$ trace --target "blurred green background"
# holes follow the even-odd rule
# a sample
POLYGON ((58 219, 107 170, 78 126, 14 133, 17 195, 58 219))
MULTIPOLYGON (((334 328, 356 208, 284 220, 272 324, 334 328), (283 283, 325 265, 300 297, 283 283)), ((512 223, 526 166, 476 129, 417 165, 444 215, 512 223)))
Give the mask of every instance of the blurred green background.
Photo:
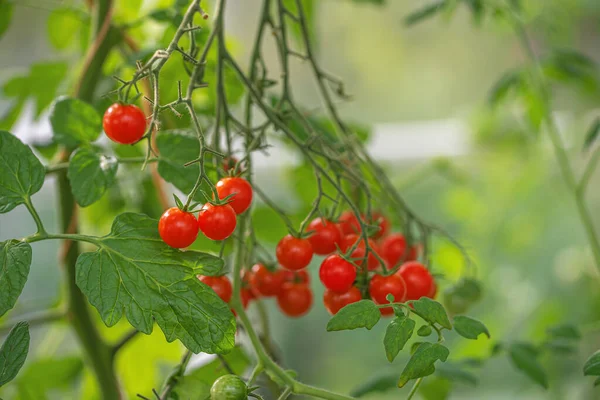
MULTIPOLYGON (((494 357, 475 370, 480 382, 475 386, 453 382, 452 399, 600 399, 600 390, 581 374, 584 360, 600 346, 599 272, 592 260, 573 200, 566 189, 545 134, 537 133, 521 110, 528 105, 508 101, 494 108, 487 106, 488 93, 504 72, 525 62, 523 54, 508 24, 488 16, 477 22, 466 7, 460 7, 451 15, 441 15, 415 27, 405 27, 402 19, 424 2, 389 0, 380 6, 367 1, 314 0, 314 25, 321 64, 344 80, 353 100, 338 104, 343 117, 371 128, 372 155, 383 162, 391 178, 417 214, 450 232, 465 246, 477 264, 477 275, 485 285, 484 298, 469 314, 485 322, 493 337, 470 342, 449 333, 450 360, 466 357, 486 358, 497 341, 526 340, 541 342, 548 327, 565 321, 580 326, 583 338, 575 354, 544 356, 542 361, 550 376, 550 390, 544 391, 515 370, 505 357, 494 357)), ((407 360, 406 353, 389 366, 381 343, 386 325, 380 324, 372 331, 325 332, 328 316, 321 303, 322 289, 317 277, 318 258, 311 266, 316 303, 308 316, 294 321, 279 315, 273 302, 267 300, 273 333, 285 367, 297 370, 301 380, 345 393, 371 375, 389 370, 400 372, 407 360)), ((17 0, 8 32, 0 39, 0 85, 17 75, 28 75, 32 64, 51 61, 69 63, 68 75, 78 67, 79 45, 86 19, 65 18, 60 25, 48 25, 49 16, 66 6, 83 11, 81 2, 52 0, 17 0)), ((600 3, 596 0, 524 0, 527 28, 540 55, 554 48, 574 48, 600 62, 600 3)), ((158 386, 178 359, 182 348, 177 344, 166 344, 160 330, 150 337, 137 337, 117 361, 130 397, 158 386)), ((600 86, 593 79, 585 84, 556 86, 554 107, 573 163, 580 171, 590 155, 580 151, 589 121, 599 113, 600 86)), ((257 183, 287 210, 300 216, 310 205, 302 198, 313 184, 299 165, 289 161, 285 148, 258 162, 257 183)), ((18 304, 7 318, 12 320, 55 304, 60 297, 61 270, 57 265, 57 242, 35 243, 31 275, 18 304)), ((63 372, 78 375, 77 360, 78 349, 66 324, 33 329, 34 344, 27 364, 52 357, 64 358, 69 365, 63 372)), ((226 14, 228 31, 237 56, 246 60, 255 28, 258 0, 230 0, 226 14)), ((465 265, 458 251, 445 241, 434 242, 433 268, 449 283, 459 278, 465 265)), ((34 231, 34 225, 23 206, 0 218, 0 240, 25 236, 34 231)), ((25 113, 12 130, 29 143, 49 136, 50 129, 43 117, 33 123, 35 104, 24 102, 25 113)), ((307 66, 298 61, 291 67, 298 100, 308 109, 321 106, 307 66)), ((259 202, 254 213, 259 237, 272 249, 286 227, 259 202)), ((115 211, 107 197, 84 211, 84 230, 106 233, 115 211)), ((170 1, 119 0, 117 6, 116 21, 133 21, 158 5, 169 6, 170 1)), ((49 229, 56 229, 56 205, 52 179, 33 199, 49 229)), ((165 27, 153 24, 135 29, 135 34, 149 50, 162 44, 165 27)), ((86 372, 74 390, 58 390, 52 398, 94 398, 93 382, 86 372)), ((68 83, 51 89, 53 82, 43 75, 26 83, 30 91, 68 93, 68 83)), ((587 197, 596 225, 600 227, 598 174, 591 181, 587 197)), ((121 181, 119 191, 129 205, 141 202, 135 189, 139 181, 121 181)), ((18 383, 0 393, 4 398, 39 398, 18 383)), ((0 117, 10 113, 17 100, 5 87, 0 97, 0 117)), ((403 399, 409 388, 371 395, 370 399, 403 399)), ((443 388, 446 383, 434 376, 425 380, 424 395, 430 385, 443 388)), ((127 330, 125 322, 105 333, 114 339, 127 330)), ((275 48, 266 48, 266 59, 276 64, 275 48)))

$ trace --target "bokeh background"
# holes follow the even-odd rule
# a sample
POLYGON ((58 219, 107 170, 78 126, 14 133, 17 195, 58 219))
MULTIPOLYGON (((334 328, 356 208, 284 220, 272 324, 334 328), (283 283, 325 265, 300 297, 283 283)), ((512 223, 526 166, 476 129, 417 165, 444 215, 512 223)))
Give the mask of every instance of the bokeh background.
MULTIPOLYGON (((471 356, 487 360, 475 370, 478 384, 449 383, 439 377, 426 378, 421 395, 440 399, 440 387, 452 385, 451 399, 600 399, 600 389, 593 389, 593 380, 582 376, 583 361, 600 346, 599 272, 593 263, 572 197, 565 186, 547 138, 523 112, 531 103, 507 101, 493 108, 487 103, 490 90, 506 71, 523 64, 525 57, 509 25, 488 15, 478 21, 466 6, 410 28, 402 23, 406 15, 422 6, 423 1, 388 1, 379 6, 377 1, 315 0, 313 22, 321 64, 344 80, 353 100, 338 104, 343 117, 370 129, 369 147, 417 214, 452 233, 468 249, 484 287, 484 298, 468 313, 486 323, 493 338, 468 341, 449 333, 448 339, 452 361, 471 356), (578 325, 583 337, 574 354, 544 354, 542 362, 549 375, 550 389, 545 391, 515 370, 505 355, 487 359, 495 342, 519 340, 541 342, 547 328, 562 322, 578 325)), ((66 77, 78 71, 86 23, 82 1, 16 0, 12 20, 0 43, 0 112, 5 126, 22 93, 33 93, 38 103, 29 97, 22 102, 23 111, 11 130, 28 143, 43 142, 51 135, 45 113, 35 105, 69 91, 69 78, 59 83, 47 74, 50 62, 68 66, 66 77), (28 77, 19 85, 5 85, 16 76, 28 77)), ((375 374, 401 370, 408 359, 405 354, 389 365, 383 350, 384 323, 371 330, 326 333, 327 314, 320 301, 323 290, 317 278, 318 258, 311 266, 316 303, 308 316, 294 321, 279 314, 274 303, 267 300, 272 334, 286 367, 294 369, 304 381, 344 392, 375 374)), ((554 48, 573 48, 600 62, 600 3, 596 0, 528 0, 524 3, 527 28, 540 55, 554 48)), ((50 392, 50 399, 95 399, 92 377, 81 371, 78 349, 67 325, 58 323, 34 329, 34 340, 27 366, 38 360, 61 359, 60 377, 43 376, 30 367, 28 374, 41 382, 76 379, 50 392)), ((554 88, 554 108, 571 160, 580 172, 591 152, 580 151, 588 125, 599 114, 600 86, 594 73, 583 83, 562 82, 554 88)), ((285 144, 275 142, 268 155, 257 160, 257 183, 288 211, 299 216, 310 206, 306 197, 314 186, 300 161, 285 144)), ((151 337, 137 337, 117 361, 130 398, 157 386, 180 357, 180 344, 167 344, 158 329, 151 337)), ((61 270, 57 263, 57 242, 36 242, 30 278, 16 308, 4 319, 13 320, 59 303, 61 270)), ((225 17, 235 55, 246 60, 252 43, 259 3, 255 0, 230 0, 225 17)), ((450 243, 434 241, 433 266, 446 283, 457 280, 466 268, 463 258, 450 243)), ((23 206, 0 217, 0 240, 31 235, 35 227, 23 206)), ((106 233, 116 209, 109 196, 83 211, 84 230, 106 233)), ((308 109, 321 107, 308 67, 299 61, 291 68, 298 100, 308 109)), ((260 237, 270 249, 286 231, 275 215, 257 201, 254 213, 263 222, 256 228, 260 237)), ((156 6, 169 6, 169 0, 121 0, 117 2, 116 21, 133 22, 156 6)), ((50 228, 57 223, 54 183, 51 178, 33 200, 50 228)), ((169 33, 159 24, 133 28, 148 50, 158 47, 169 33)), ((43 399, 23 377, 0 393, 3 398, 43 399)), ((593 175, 587 197, 596 225, 600 227, 600 175, 593 175)), ((119 183, 122 206, 142 203, 134 177, 119 183)), ((373 394, 369 399, 402 399, 410 389, 373 394)), ((115 339, 128 329, 124 323, 104 333, 115 339)), ((276 64, 275 48, 266 48, 267 59, 276 64)))

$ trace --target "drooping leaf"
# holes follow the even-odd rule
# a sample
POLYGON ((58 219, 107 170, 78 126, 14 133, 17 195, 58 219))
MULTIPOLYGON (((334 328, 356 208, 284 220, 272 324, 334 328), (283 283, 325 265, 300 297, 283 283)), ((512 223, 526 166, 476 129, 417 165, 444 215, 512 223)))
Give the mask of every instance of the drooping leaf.
POLYGON ((344 307, 335 315, 329 320, 327 327, 327 331, 352 330, 352 329, 363 328, 372 329, 380 319, 381 315, 376 305, 370 300, 362 300, 358 302, 350 304, 344 307))
POLYGON ((456 316, 453 321, 454 323, 454 328, 458 334, 468 339, 477 340, 480 334, 484 334, 490 339, 490 334, 486 326, 481 322, 475 319, 471 318, 467 316, 456 316))
POLYGON ((29 331, 29 326, 28 322, 18 322, 12 329, 0 349, 0 387, 14 379, 23 365, 27 356, 29 349, 30 338, 29 331))
POLYGON ((370 394, 380 392, 384 392, 393 389, 397 389, 397 382, 398 376, 397 372, 387 372, 378 373, 368 378, 365 382, 358 385, 350 392, 350 396, 358 398, 370 394))
POLYGON ((13 13, 14 9, 14 4, 7 0, 0 0, 0 40, 4 34, 9 28, 13 13))
POLYGON ((384 339, 384 344, 387 360, 391 363, 402 349, 403 349, 407 342, 412 336, 415 326, 415 321, 409 318, 395 317, 387 327, 384 339))
POLYGON ((28 197, 38 192, 41 188, 44 181, 45 174, 45 170, 41 163, 35 156, 29 147, 24 144, 16 137, 10 133, 5 131, 0 131, 0 214, 5 213, 10 211, 18 205, 24 203, 28 197))
POLYGON ((404 387, 410 380, 415 379, 433 374, 435 371, 434 363, 438 360, 445 362, 449 354, 449 349, 438 343, 433 343, 425 342, 420 344, 408 362, 403 371, 398 382, 398 387, 404 387))
POLYGON ((73 147, 83 143, 89 143, 97 139, 102 129, 102 118, 93 106, 79 99, 64 97, 60 97, 53 103, 50 113, 50 120, 52 127, 55 140, 60 143, 73 147))
POLYGON ((428 337, 433 331, 431 327, 431 325, 423 325, 418 329, 417 334, 422 337, 428 337))
POLYGON ((74 33, 79 31, 84 23, 82 14, 71 8, 64 7, 62 8, 56 8, 51 11, 48 17, 47 24, 47 36, 50 43, 55 49, 62 50, 67 48, 73 44, 77 35, 74 33))
POLYGON ((516 91, 520 89, 524 83, 523 80, 523 76, 522 72, 518 70, 514 70, 506 73, 498 80, 492 88, 489 94, 489 104, 493 106, 498 104, 505 99, 511 92, 516 91))
POLYGON ((508 349, 509 356, 514 366, 535 382, 547 389, 548 387, 548 380, 545 372, 538 360, 538 352, 535 347, 527 343, 512 343, 508 349))
POLYGON ((68 178, 70 181, 73 194, 78 204, 83 207, 88 206, 99 200, 109 187, 113 184, 118 166, 116 159, 102 155, 95 148, 85 146, 78 149, 71 155, 68 170, 68 178))
POLYGON ((440 0, 442 1, 437 1, 431 4, 418 9, 410 14, 404 18, 404 23, 407 27, 421 22, 432 17, 440 12, 444 10, 447 5, 447 0, 440 0))
POLYGON ((115 218, 110 234, 97 240, 98 251, 81 254, 77 261, 77 284, 100 314, 106 326, 114 326, 124 314, 132 325, 141 332, 148 334, 152 332, 154 320, 160 326, 169 342, 178 339, 193 352, 226 353, 234 347, 235 322, 229 307, 207 286, 196 279, 196 275, 215 275, 223 268, 223 260, 209 254, 191 251, 184 252, 169 247, 159 238, 157 221, 141 214, 125 213, 115 218))
POLYGON ((443 306, 439 303, 426 297, 420 299, 411 303, 413 306, 416 313, 428 322, 433 323, 437 323, 443 327, 450 330, 452 329, 452 325, 449 320, 445 310, 443 306))
POLYGON ((16 240, 8 240, 10 241, 0 242, 0 316, 4 315, 7 311, 13 308, 24 287, 29 274, 32 257, 32 253, 31 246, 27 243, 16 240))
MULTIPOLYGON (((216 359, 207 364, 193 370, 178 381, 175 391, 179 399, 194 400, 206 400, 210 395, 210 389, 213 382, 220 377, 229 373, 223 366, 223 361, 216 359)), ((223 356, 226 363, 232 370, 234 374, 242 375, 250 365, 250 361, 239 345, 233 349, 230 353, 223 356)))
POLYGON ((600 376, 600 350, 598 351, 597 351, 588 358, 584 365, 583 371, 585 376, 600 376))
POLYGON ((584 143, 583 148, 584 152, 590 149, 597 139, 599 134, 600 134, 600 117, 599 117, 594 120, 594 121, 590 127, 586 134, 584 143))
POLYGON ((83 361, 78 357, 67 357, 63 358, 50 358, 37 360, 33 363, 28 365, 23 371, 15 382, 17 384, 19 395, 22 400, 46 399, 49 391, 59 389, 69 389, 80 375, 83 369, 83 361))

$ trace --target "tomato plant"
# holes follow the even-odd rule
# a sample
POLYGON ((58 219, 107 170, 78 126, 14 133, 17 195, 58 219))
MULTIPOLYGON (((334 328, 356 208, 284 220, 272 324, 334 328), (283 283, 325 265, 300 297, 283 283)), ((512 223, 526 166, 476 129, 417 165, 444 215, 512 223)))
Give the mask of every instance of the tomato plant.
MULTIPOLYGON (((531 209, 511 208, 511 219, 491 211, 515 194, 504 187, 484 202, 471 189, 497 180, 497 171, 510 171, 519 193, 542 184, 490 154, 490 168, 469 170, 469 186, 449 161, 434 160, 432 168, 453 182, 451 191, 420 197, 404 187, 366 149, 370 131, 344 117, 354 115, 346 85, 361 87, 327 70, 330 60, 340 55, 318 40, 317 10, 324 6, 313 0, 262 0, 253 4, 194 0, 132 1, 91 0, 86 2, 40 3, 50 8, 47 37, 60 56, 1 82, 8 106, 0 114, 0 212, 3 216, 0 249, 0 312, 3 343, 0 352, 0 395, 5 398, 177 399, 194 398, 221 400, 303 397, 344 400, 400 389, 402 398, 445 399, 455 386, 476 381, 476 368, 496 368, 494 357, 507 356, 509 363, 540 387, 549 388, 551 380, 542 356, 576 355, 576 343, 595 326, 580 329, 565 322, 544 330, 531 321, 555 319, 561 308, 578 309, 556 280, 543 289, 561 301, 546 314, 529 304, 543 296, 531 289, 532 301, 514 302, 511 295, 528 284, 504 284, 512 275, 486 265, 493 262, 461 243, 492 236, 498 264, 513 265, 504 253, 527 246, 540 223, 528 220, 531 209), (363 360, 353 347, 341 360, 359 369, 335 391, 304 383, 331 378, 328 368, 315 375, 284 369, 286 353, 278 348, 274 335, 290 330, 296 337, 359 329, 376 330, 365 341, 370 355, 363 360), (23 299, 27 282, 47 281, 37 261, 50 243, 56 243, 63 286, 47 310, 23 299), (520 313, 518 328, 536 333, 531 340, 512 339, 524 333, 508 331, 483 310, 492 300, 520 313), (50 136, 44 144, 15 134, 29 117, 47 120, 50 136), (244 22, 254 31, 252 41, 237 44, 240 26, 230 26, 230 17, 247 12, 249 6, 256 15, 244 22), (485 323, 466 315, 482 299, 486 306, 475 309, 505 335, 493 339, 485 323), (479 276, 503 288, 487 299, 479 276), (372 372, 375 355, 395 365, 372 372), (456 224, 471 220, 470 235, 457 235, 456 224), (310 78, 317 95, 308 95, 300 80, 310 78), (499 220, 511 231, 486 229, 499 220), (446 211, 459 217, 451 223, 439 217, 446 211), (483 340, 469 348, 463 340, 483 340), (53 331, 29 333, 49 325, 53 331), (46 194, 55 188, 57 203, 46 194)), ((580 163, 573 162, 551 104, 555 81, 570 81, 600 89, 596 63, 574 50, 541 51, 528 34, 528 24, 540 23, 521 1, 440 1, 411 12, 405 22, 414 24, 466 5, 480 23, 501 19, 503 31, 512 28, 525 52, 527 64, 509 71, 492 90, 489 110, 514 100, 517 129, 500 118, 482 123, 489 136, 495 123, 507 130, 528 130, 518 162, 528 162, 543 151, 531 145, 540 134, 547 134, 557 158, 551 168, 530 168, 536 172, 556 169, 563 177, 592 252, 586 264, 600 266, 600 246, 586 192, 598 161, 600 124, 597 117, 580 142, 584 152, 580 163)), ((0 1, 0 39, 12 23, 19 1, 0 1)), ((600 376, 600 353, 579 359, 584 375, 600 376)), ((373 78, 373 90, 397 91, 389 75, 384 83, 373 78)), ((316 342, 301 354, 321 366, 316 342)), ((347 1, 354 7, 374 7, 386 1, 347 1)), ((358 25, 370 27, 370 12, 360 12, 358 25)), ((368 51, 393 48, 382 35, 381 44, 368 51)), ((582 309, 577 318, 590 318, 595 310, 582 309)), ((557 267, 556 275, 567 280, 573 276, 557 267)), ((572 250, 560 264, 575 264, 572 250)), ((412 152, 416 147, 405 138, 402 145, 412 152)), ((336 340, 352 332, 326 334, 336 340)), ((479 146, 491 139, 484 135, 474 142, 479 146)), ((420 170, 411 164, 403 174, 420 170)), ((339 4, 339 16, 350 6, 339 4)), ((35 28, 33 19, 22 26, 35 28)))

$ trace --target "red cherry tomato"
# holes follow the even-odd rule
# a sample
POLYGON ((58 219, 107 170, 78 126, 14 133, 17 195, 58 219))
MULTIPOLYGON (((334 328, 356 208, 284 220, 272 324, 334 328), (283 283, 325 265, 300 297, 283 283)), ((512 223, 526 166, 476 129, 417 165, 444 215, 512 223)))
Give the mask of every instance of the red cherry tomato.
POLYGON ((348 210, 343 212, 340 216, 338 222, 341 231, 343 235, 358 234, 361 230, 358 218, 354 214, 353 212, 348 210))
POLYGON ((373 212, 372 215, 373 220, 374 224, 379 225, 380 229, 380 230, 371 236, 375 239, 378 239, 383 237, 387 235, 389 233, 391 225, 388 219, 382 214, 378 212, 373 212))
POLYGON ((306 269, 302 269, 304 270, 294 271, 286 270, 282 271, 284 272, 285 282, 302 283, 306 284, 310 283, 310 277, 306 269))
POLYGON ((357 276, 355 265, 349 262, 338 255, 331 255, 324 260, 321 265, 319 271, 320 280, 327 289, 338 292, 347 292, 352 286, 357 276))
POLYGON ((335 223, 320 218, 316 218, 308 225, 308 231, 315 231, 308 239, 312 246, 315 254, 322 255, 332 254, 337 248, 341 240, 342 235, 340 230, 335 223))
POLYGON ((235 170, 239 162, 239 160, 232 156, 230 157, 225 157, 222 161, 222 167, 225 172, 228 173, 235 170))
POLYGON ((411 261, 403 264, 396 274, 397 275, 401 276, 406 284, 406 300, 417 300, 422 297, 427 296, 431 293, 434 282, 432 275, 424 265, 416 261, 411 261))
POLYGON ((240 294, 243 307, 245 309, 247 308, 251 300, 254 299, 254 295, 251 289, 247 288, 241 288, 240 290, 240 294))
POLYGON ((250 276, 250 283, 253 289, 259 294, 267 297, 272 296, 276 296, 280 291, 285 279, 284 271, 282 270, 271 271, 262 264, 255 264, 252 268, 252 273, 250 276))
POLYGON ((216 240, 223 240, 229 237, 234 231, 237 223, 235 211, 228 204, 220 205, 214 205, 210 203, 206 203, 199 212, 198 219, 198 224, 199 228, 209 239, 216 240))
POLYGON ((386 237, 383 241, 380 248, 381 252, 381 256, 388 262, 391 267, 395 266, 402 258, 405 252, 407 247, 405 238, 402 234, 398 233, 394 233, 386 237))
POLYGON ((378 304, 386 304, 390 302, 386 298, 388 294, 394 295, 394 302, 401 302, 405 301, 406 293, 406 286, 401 276, 395 274, 390 276, 374 275, 369 284, 369 292, 374 302, 378 304))
POLYGON ((247 210, 252 202, 253 194, 252 188, 248 181, 239 177, 227 177, 217 181, 216 188, 220 199, 224 199, 228 196, 233 195, 230 199, 229 205, 235 210, 236 214, 240 214, 247 210))
POLYGON ((193 214, 183 211, 176 207, 172 207, 164 212, 159 221, 158 226, 159 235, 166 244, 175 248, 185 248, 192 244, 196 239, 198 232, 198 225, 196 219, 193 214))
MULTIPOLYGON (((343 239, 340 247, 342 251, 346 252, 359 240, 360 240, 359 244, 352 252, 349 257, 359 267, 363 265, 366 252, 365 242, 358 235, 353 234, 349 235, 346 235, 343 239)), ((368 238, 368 243, 372 250, 367 257, 367 266, 370 271, 376 270, 381 265, 375 253, 379 254, 379 249, 374 240, 368 238)))
POLYGON ((414 261, 418 259, 419 254, 421 251, 421 245, 417 244, 418 245, 411 246, 406 261, 414 261))
POLYGON ((353 303, 360 301, 362 297, 360 290, 353 285, 348 291, 340 293, 329 290, 325 291, 323 299, 325 307, 330 314, 334 315, 341 309, 347 305, 353 303))
POLYGON ((291 235, 287 235, 281 239, 276 248, 276 256, 280 264, 285 268, 292 270, 299 270, 305 268, 310 262, 312 260, 313 252, 312 246, 308 240, 294 237, 291 235))
POLYGON ((227 303, 231 300, 232 294, 232 284, 227 276, 216 276, 218 277, 211 276, 207 276, 197 275, 198 279, 213 289, 213 290, 223 301, 227 303))
POLYGON ((287 282, 289 283, 284 283, 281 291, 277 297, 277 303, 282 312, 288 316, 293 317, 298 317, 307 313, 311 307, 313 299, 312 290, 305 284, 296 284, 287 282))
POLYGON ((137 142, 142 138, 145 133, 146 127, 146 118, 142 110, 135 105, 127 104, 115 103, 107 109, 103 117, 103 128, 107 136, 113 141, 122 144, 132 144, 137 142))

